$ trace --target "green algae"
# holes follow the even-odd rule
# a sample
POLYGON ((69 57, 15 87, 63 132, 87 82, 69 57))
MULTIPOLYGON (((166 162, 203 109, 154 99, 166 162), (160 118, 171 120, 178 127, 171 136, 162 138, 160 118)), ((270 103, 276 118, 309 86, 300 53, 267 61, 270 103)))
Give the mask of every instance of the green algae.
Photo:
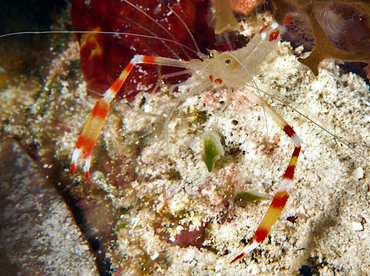
POLYGON ((202 154, 202 158, 206 165, 209 172, 212 172, 214 168, 215 162, 221 158, 224 154, 224 150, 221 143, 220 138, 215 132, 211 131, 204 133, 203 139, 204 149, 204 150, 202 154))

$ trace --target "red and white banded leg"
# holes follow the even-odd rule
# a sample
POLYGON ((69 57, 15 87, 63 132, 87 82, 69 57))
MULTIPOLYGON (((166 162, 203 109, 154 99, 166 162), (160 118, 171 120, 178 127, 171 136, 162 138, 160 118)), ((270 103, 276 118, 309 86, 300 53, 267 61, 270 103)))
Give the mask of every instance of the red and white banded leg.
MULTIPOLYGON (((293 153, 288 166, 284 174, 279 191, 276 193, 268 210, 257 229, 253 238, 243 250, 230 262, 232 263, 253 251, 256 248, 265 240, 272 227, 276 222, 285 206, 289 197, 289 190, 292 186, 294 173, 301 147, 301 141, 300 139, 293 129, 276 111, 271 108, 269 104, 264 101, 264 107, 266 111, 283 130, 292 140, 295 146, 293 153)), ((261 102, 261 99, 256 95, 251 93, 251 95, 246 95, 257 102, 261 102)))
POLYGON ((120 90, 126 79, 136 64, 151 64, 187 68, 188 66, 188 62, 184 61, 167 58, 149 56, 139 55, 135 55, 112 86, 105 92, 103 96, 96 104, 89 118, 88 119, 83 131, 77 142, 76 147, 72 155, 71 171, 73 176, 75 172, 76 164, 78 157, 82 153, 85 164, 83 168, 86 181, 88 180, 92 151, 105 120, 109 112, 110 104, 120 90))

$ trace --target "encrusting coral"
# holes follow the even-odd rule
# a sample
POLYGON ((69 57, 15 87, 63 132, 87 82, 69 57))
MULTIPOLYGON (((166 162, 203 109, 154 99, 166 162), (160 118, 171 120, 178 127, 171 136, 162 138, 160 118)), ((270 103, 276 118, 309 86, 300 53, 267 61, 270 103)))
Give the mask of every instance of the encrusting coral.
POLYGON ((311 26, 313 35, 315 39, 315 45, 312 51, 308 57, 299 59, 299 61, 309 67, 316 76, 318 75, 318 66, 325 58, 335 58, 343 61, 370 62, 370 27, 369 23, 370 9, 370 4, 368 1, 354 0, 339 0, 331 2, 320 0, 309 1, 303 0, 271 0, 275 6, 274 16, 277 21, 282 24, 287 20, 287 15, 293 16, 303 16, 307 18, 311 26), (344 43, 352 40, 351 44, 344 43))

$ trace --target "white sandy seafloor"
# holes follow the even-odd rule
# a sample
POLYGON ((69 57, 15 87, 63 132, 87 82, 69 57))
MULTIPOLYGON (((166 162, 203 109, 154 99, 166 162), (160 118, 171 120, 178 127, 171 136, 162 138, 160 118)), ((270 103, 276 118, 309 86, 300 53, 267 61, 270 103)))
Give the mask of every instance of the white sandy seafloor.
MULTIPOLYGON (((314 258, 319 275, 370 275, 370 261, 368 251, 370 247, 369 180, 369 163, 362 156, 369 157, 370 108, 368 96, 369 90, 362 79, 353 74, 340 75, 334 61, 326 61, 321 64, 320 74, 317 78, 305 67, 299 64, 288 44, 283 44, 266 61, 266 73, 256 79, 261 89, 266 87, 297 103, 299 109, 316 115, 315 121, 351 145, 359 154, 337 142, 334 138, 288 107, 273 99, 265 98, 295 130, 303 142, 289 201, 266 241, 252 253, 230 265, 230 261, 245 247, 242 239, 250 240, 270 204, 270 200, 253 203, 239 202, 235 194, 241 190, 273 194, 279 189, 281 179, 293 151, 293 144, 269 117, 266 128, 262 108, 246 99, 242 90, 218 87, 208 91, 201 86, 196 87, 199 92, 186 96, 175 111, 166 131, 159 137, 166 119, 161 114, 170 112, 180 94, 159 93, 154 95, 141 93, 133 103, 115 102, 93 153, 92 180, 108 193, 115 207, 123 210, 116 233, 118 242, 112 247, 112 267, 118 270, 116 275, 133 275, 150 273, 157 275, 296 275, 303 265, 314 266, 307 259, 314 258), (173 242, 186 224, 191 230, 199 227, 208 221, 202 250, 192 246, 184 248, 164 241, 155 233, 154 226, 159 223, 162 230, 173 242), (211 130, 219 134, 226 153, 217 163, 213 172, 209 173, 202 159, 202 134, 211 130), (130 182, 130 187, 123 189, 109 181, 117 175, 122 179, 132 179, 131 163, 136 161, 137 180, 130 182), (102 174, 98 171, 104 166, 98 163, 110 158, 111 173, 102 174), (287 220, 288 216, 300 216, 295 224, 287 220), (199 111, 207 111, 206 119, 202 120, 199 111), (227 95, 231 95, 230 103, 225 107, 220 101, 228 102, 227 95)), ((56 144, 55 156, 67 165, 75 143, 96 100, 87 94, 83 81, 76 89, 70 90, 68 81, 60 82, 62 91, 49 93, 53 100, 42 120, 60 115, 61 124, 57 126, 61 135, 51 137, 56 144)), ((13 94, 24 92, 13 88, 12 94, 5 92, 1 95, 3 101, 16 103, 21 100, 13 94)), ((10 133, 23 131, 21 127, 8 125, 6 130, 10 133)), ((196 81, 190 79, 178 89, 185 91, 196 81)), ((33 105, 32 97, 22 94, 24 105, 33 105)), ((30 124, 37 138, 38 121, 30 124)), ((82 171, 78 169, 77 174, 83 186, 82 171)))

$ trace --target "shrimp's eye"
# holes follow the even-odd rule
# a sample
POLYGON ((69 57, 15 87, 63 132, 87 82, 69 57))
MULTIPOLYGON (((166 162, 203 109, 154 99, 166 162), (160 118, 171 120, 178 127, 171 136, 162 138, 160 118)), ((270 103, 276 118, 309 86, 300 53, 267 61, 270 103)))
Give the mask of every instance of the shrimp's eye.
POLYGON ((231 64, 231 60, 230 59, 226 59, 225 62, 226 66, 227 65, 231 64))

